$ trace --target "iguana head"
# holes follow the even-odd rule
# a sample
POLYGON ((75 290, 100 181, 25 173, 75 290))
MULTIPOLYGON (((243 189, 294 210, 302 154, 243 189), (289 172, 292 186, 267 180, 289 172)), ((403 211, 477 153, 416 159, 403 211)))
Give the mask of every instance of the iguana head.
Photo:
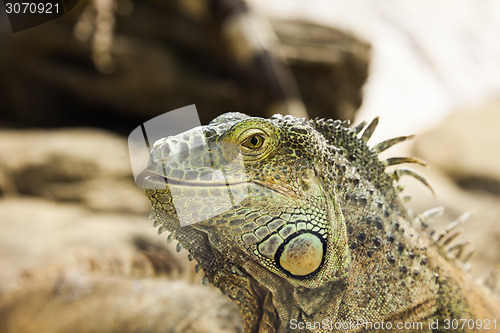
POLYGON ((389 201, 393 199, 392 179, 384 172, 385 166, 357 135, 356 130, 348 129, 345 123, 320 120, 309 121, 288 116, 275 116, 270 119, 255 118, 237 113, 229 113, 216 118, 209 124, 178 135, 157 140, 151 154, 149 170, 151 174, 145 181, 146 192, 153 205, 153 214, 161 231, 168 230, 199 262, 209 280, 239 304, 242 309, 252 308, 254 315, 243 318, 246 327, 254 327, 262 310, 258 308, 264 298, 275 305, 281 321, 294 316, 327 313, 340 301, 344 278, 348 275, 351 255, 347 240, 346 222, 343 213, 344 195, 366 179, 376 179, 373 184, 365 186, 368 192, 388 186, 386 193, 389 201), (278 302, 291 307, 295 304, 296 310, 279 310, 278 302), (306 295, 322 295, 312 302, 306 295), (323 303, 328 305, 329 309, 320 309, 323 303), (361 159, 366 163, 355 163, 361 159))

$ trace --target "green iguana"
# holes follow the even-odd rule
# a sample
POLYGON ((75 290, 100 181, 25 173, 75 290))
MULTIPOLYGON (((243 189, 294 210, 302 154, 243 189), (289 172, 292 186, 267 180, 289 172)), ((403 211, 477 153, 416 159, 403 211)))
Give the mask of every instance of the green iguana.
POLYGON ((415 158, 391 158, 380 161, 378 153, 411 137, 399 137, 382 142, 370 148, 367 143, 379 120, 349 128, 347 122, 319 119, 312 120, 276 115, 268 119, 249 117, 240 113, 226 113, 205 126, 174 136, 158 140, 154 145, 144 186, 152 204, 152 216, 161 233, 166 231, 199 262, 206 275, 203 281, 212 283, 240 306, 245 332, 285 332, 303 329, 308 332, 362 332, 393 331, 428 332, 494 332, 500 329, 500 303, 472 281, 462 269, 460 259, 464 254, 463 248, 456 249, 454 257, 445 247, 453 237, 453 231, 433 239, 426 228, 429 218, 438 211, 433 209, 415 217, 406 207, 399 195, 400 189, 392 184, 402 175, 411 175, 426 183, 425 179, 411 169, 401 168, 389 173, 386 166, 404 163, 425 163, 415 158), (234 201, 217 214, 218 205, 229 193, 235 197, 244 193, 244 200, 234 201), (182 209, 186 226, 180 226, 177 210, 182 209), (234 166, 239 155, 243 168, 234 166))

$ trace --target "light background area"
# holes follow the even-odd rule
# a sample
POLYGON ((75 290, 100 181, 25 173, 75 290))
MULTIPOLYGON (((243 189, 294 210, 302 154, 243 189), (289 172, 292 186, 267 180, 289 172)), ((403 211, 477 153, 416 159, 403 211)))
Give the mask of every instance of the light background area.
POLYGON ((369 79, 364 88, 363 104, 357 116, 358 120, 370 119, 377 115, 382 116, 379 125, 372 142, 395 136, 421 132, 439 124, 449 112, 459 109, 471 109, 500 96, 500 2, 493 0, 418 0, 316 0, 312 1, 294 0, 251 0, 252 6, 263 14, 279 18, 300 18, 335 27, 351 32, 372 44, 372 60, 369 79))

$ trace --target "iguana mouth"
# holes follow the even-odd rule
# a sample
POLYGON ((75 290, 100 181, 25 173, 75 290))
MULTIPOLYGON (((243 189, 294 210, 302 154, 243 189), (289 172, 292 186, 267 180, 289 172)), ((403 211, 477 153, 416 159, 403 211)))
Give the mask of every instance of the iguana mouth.
POLYGON ((241 185, 247 183, 252 183, 250 182, 246 182, 242 181, 238 182, 214 182, 188 181, 180 179, 173 179, 169 177, 165 177, 161 175, 155 173, 149 172, 147 176, 144 177, 144 184, 150 183, 157 184, 162 184, 182 186, 189 187, 217 187, 234 186, 241 185))
POLYGON ((281 188, 277 186, 272 186, 269 184, 262 182, 251 181, 243 182, 244 181, 236 182, 226 182, 224 183, 206 182, 188 181, 168 178, 155 173, 150 173, 150 175, 145 178, 145 185, 147 181, 151 186, 144 186, 147 188, 155 188, 159 185, 175 186, 190 187, 220 188, 227 187, 237 186, 241 186, 245 184, 249 185, 253 184, 274 192, 281 195, 291 197, 297 200, 298 196, 286 192, 286 190, 281 188))

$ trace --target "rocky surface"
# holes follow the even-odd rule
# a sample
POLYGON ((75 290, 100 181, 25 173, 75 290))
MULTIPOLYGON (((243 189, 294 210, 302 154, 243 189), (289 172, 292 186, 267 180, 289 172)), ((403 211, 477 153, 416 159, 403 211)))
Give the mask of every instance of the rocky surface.
POLYGON ((54 278, 36 282, 0 300, 0 328, 2 332, 50 332, 59 333, 75 331, 82 332, 172 332, 176 333, 195 332, 216 332, 229 333, 242 331, 238 310, 215 289, 191 285, 182 281, 167 281, 161 278, 130 279, 118 277, 72 273, 54 278))
POLYGON ((412 193, 414 199, 411 204, 417 212, 433 206, 441 205, 445 207, 445 213, 433 227, 438 230, 443 230, 447 224, 465 212, 471 212, 471 218, 461 226, 464 231, 458 240, 464 242, 469 241, 476 251, 471 260, 471 272, 474 277, 483 280, 494 266, 500 264, 500 182, 500 133, 497 129, 500 119, 500 102, 494 101, 487 104, 452 113, 444 122, 431 131, 418 136, 413 147, 414 155, 421 157, 432 167, 424 172, 436 191, 436 199, 424 191, 421 186, 413 184, 408 191, 412 193))
POLYGON ((65 332, 79 326, 81 332, 157 332, 160 328, 173 332, 241 332, 241 323, 238 310, 224 295, 211 286, 201 287, 202 272, 196 274, 193 262, 189 262, 186 251, 176 253, 175 244, 166 244, 164 234, 160 238, 147 218, 150 207, 141 189, 133 182, 126 139, 100 129, 77 129, 0 131, 1 188, 0 207, 0 260, 2 267, 0 275, 0 332, 65 332))
POLYGON ((0 156, 1 162, 0 190, 5 196, 18 195, 39 197, 62 202, 75 202, 94 210, 128 213, 143 213, 147 210, 148 202, 130 178, 131 174, 127 143, 122 137, 102 130, 101 129, 69 129, 24 131, 6 130, 0 132, 0 156))
POLYGON ((418 140, 415 149, 419 155, 432 162, 434 166, 441 169, 463 188, 488 192, 494 195, 500 195, 500 134, 498 128, 500 121, 500 101, 496 101, 475 110, 463 110, 456 112, 450 117, 436 130, 429 133, 418 140))

